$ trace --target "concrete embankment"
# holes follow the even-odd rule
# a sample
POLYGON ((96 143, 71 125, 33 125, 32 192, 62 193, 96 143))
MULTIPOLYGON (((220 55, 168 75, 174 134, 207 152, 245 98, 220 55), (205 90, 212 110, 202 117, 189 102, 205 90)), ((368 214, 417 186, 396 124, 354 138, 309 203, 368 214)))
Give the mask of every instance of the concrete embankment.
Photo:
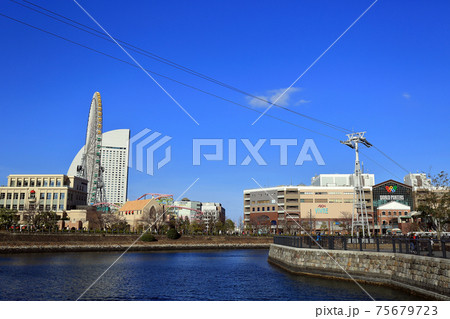
POLYGON ((312 249, 304 249, 272 244, 269 251, 269 262, 295 274, 312 275, 336 279, 351 280, 348 273, 357 281, 366 283, 387 285, 403 289, 415 294, 422 295, 435 300, 450 300, 450 259, 401 254, 360 251, 347 251, 312 249))
POLYGON ((12 253, 65 252, 104 251, 124 251, 131 246, 130 251, 185 250, 214 249, 268 249, 273 239, 269 237, 224 236, 183 236, 177 240, 171 240, 164 236, 156 236, 157 241, 153 242, 143 242, 139 240, 135 242, 139 235, 83 234, 51 234, 33 233, 29 234, 19 233, 0 233, 0 254, 12 253))
MULTIPOLYGON (((0 254, 19 253, 31 253, 54 252, 86 252, 93 251, 91 252, 112 251, 126 251, 131 245, 121 245, 117 244, 107 245, 103 245, 51 245, 9 246, 4 246, 0 247, 0 254)), ((251 243, 249 244, 136 244, 132 245, 129 251, 155 251, 178 250, 194 250, 217 249, 268 249, 271 244, 255 244, 251 243)))

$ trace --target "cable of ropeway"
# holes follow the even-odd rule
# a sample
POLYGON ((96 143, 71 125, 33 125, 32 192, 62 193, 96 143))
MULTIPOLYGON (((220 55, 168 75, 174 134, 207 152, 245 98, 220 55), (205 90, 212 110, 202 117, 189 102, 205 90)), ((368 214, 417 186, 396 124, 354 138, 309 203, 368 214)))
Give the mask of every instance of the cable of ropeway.
MULTIPOLYGON (((38 27, 32 25, 20 20, 13 18, 2 13, 0 13, 0 17, 1 16, 35 29, 63 40, 87 49, 128 65, 137 68, 139 67, 134 64, 101 51, 64 37, 38 27)), ((164 75, 145 68, 146 71, 155 75, 166 79, 184 86, 190 88, 208 95, 222 100, 247 109, 257 113, 262 113, 262 111, 259 111, 250 107, 231 100, 199 88, 164 75)), ((339 141, 339 139, 329 135, 322 133, 283 119, 273 116, 269 116, 272 118, 291 125, 311 132, 334 140, 339 141)))
MULTIPOLYGON (((272 104, 273 103, 259 96, 254 95, 238 88, 220 81, 184 66, 167 59, 148 51, 133 45, 120 39, 115 39, 119 42, 126 48, 144 56, 148 57, 175 68, 208 81, 229 89, 252 98, 268 104, 272 104)), ((104 34, 97 30, 50 10, 26 0, 23 1, 48 12, 49 12, 62 18, 77 24, 78 26, 60 19, 28 6, 15 0, 10 0, 10 1, 60 22, 85 32, 109 42, 114 42, 109 38, 104 36, 104 34), (92 32, 82 28, 86 28, 94 32, 92 32)), ((305 114, 277 104, 273 104, 276 107, 313 121, 336 130, 346 133, 351 132, 351 130, 313 117, 305 114)))
MULTIPOLYGON (((103 55, 134 67, 136 67, 136 65, 96 49, 90 47, 62 36, 58 35, 54 33, 32 25, 20 20, 11 17, 4 14, 0 13, 0 15, 12 20, 30 27, 53 36, 103 55)), ((185 83, 172 78, 162 74, 152 71, 148 69, 144 69, 147 71, 155 75, 169 80, 176 83, 222 100, 247 109, 259 113, 264 113, 250 107, 228 99, 215 94, 185 83)), ((269 117, 302 129, 304 129, 316 134, 338 141, 340 141, 339 139, 321 132, 316 131, 286 120, 270 115, 268 115, 269 117)), ((409 174, 409 171, 382 151, 377 146, 373 146, 376 150, 403 170, 409 174)), ((298 114, 314 120, 319 122, 328 123, 299 113, 298 114)), ((377 163, 366 154, 363 154, 367 157, 376 163, 381 167, 386 170, 382 165, 377 163)), ((387 170, 391 174, 395 176, 396 175, 387 170)), ((11 0, 9 0, 15 2, 17 1, 11 0)), ((289 110, 287 108, 280 107, 289 110)), ((333 124, 327 123, 333 126, 333 124)), ((335 128, 330 126, 329 126, 331 128, 335 128)), ((265 101, 269 103, 271 102, 265 101)), ((296 113, 298 112, 292 111, 296 113)))

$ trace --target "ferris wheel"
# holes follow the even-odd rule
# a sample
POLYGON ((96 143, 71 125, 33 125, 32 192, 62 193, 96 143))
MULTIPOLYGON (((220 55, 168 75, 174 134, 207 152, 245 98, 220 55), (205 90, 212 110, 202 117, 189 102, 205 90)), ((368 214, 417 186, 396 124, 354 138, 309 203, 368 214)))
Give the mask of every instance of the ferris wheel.
POLYGON ((92 99, 89 114, 84 151, 82 158, 82 163, 77 168, 78 175, 88 181, 87 190, 87 205, 93 205, 99 202, 106 202, 103 179, 102 175, 104 170, 101 164, 102 132, 102 106, 101 97, 99 92, 95 92, 92 99))

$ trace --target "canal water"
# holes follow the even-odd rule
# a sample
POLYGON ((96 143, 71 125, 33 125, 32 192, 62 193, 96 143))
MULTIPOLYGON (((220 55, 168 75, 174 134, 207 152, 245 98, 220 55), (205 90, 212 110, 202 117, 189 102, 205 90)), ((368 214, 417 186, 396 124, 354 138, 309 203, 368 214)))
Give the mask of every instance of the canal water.
MULTIPOLYGON (((82 300, 221 300, 368 300, 370 299, 354 282, 340 281, 303 276, 292 275, 267 263, 268 250, 209 250, 205 251, 139 252, 128 252, 83 296, 82 300)), ((0 300, 76 300, 94 280, 107 269, 120 254, 115 252, 83 252, 81 253, 51 253, 0 255, 0 300)), ((365 289, 377 300, 418 300, 418 298, 399 290, 378 286, 364 285, 365 289)))

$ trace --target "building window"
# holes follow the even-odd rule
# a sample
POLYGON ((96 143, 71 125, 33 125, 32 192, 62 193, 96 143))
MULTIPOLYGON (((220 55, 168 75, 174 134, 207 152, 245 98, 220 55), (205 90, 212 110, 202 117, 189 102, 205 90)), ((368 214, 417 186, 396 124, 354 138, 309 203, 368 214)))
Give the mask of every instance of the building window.
POLYGON ((272 211, 275 211, 275 206, 273 206, 272 209, 272 211))
POLYGON ((24 210, 24 205, 22 204, 19 205, 19 210, 22 211, 24 210))
POLYGON ((392 215, 391 212, 388 212, 388 215, 391 216, 392 215))
POLYGON ((25 193, 20 193, 20 199, 25 199, 25 193))
POLYGON ((51 179, 50 182, 50 187, 54 187, 55 183, 53 179, 51 179))
POLYGON ((47 193, 47 200, 51 200, 52 193, 47 193))
POLYGON ((384 217, 386 214, 386 212, 383 211, 382 214, 384 217))
POLYGON ((43 185, 45 187, 49 186, 48 185, 48 180, 44 180, 43 185))
POLYGON ((65 193, 60 193, 60 198, 62 201, 65 197, 65 193))
POLYGON ((37 180, 36 185, 37 187, 41 187, 42 183, 41 185, 41 180, 37 180))
POLYGON ((17 182, 17 187, 21 187, 22 185, 22 183, 19 179, 17 182))
POLYGON ((393 212, 393 215, 396 216, 397 214, 397 212, 393 212))
POLYGON ((265 207, 262 207, 262 211, 265 211, 265 207))
POLYGON ((11 193, 7 193, 7 199, 11 199, 12 198, 12 194, 11 193))
POLYGON ((59 211, 60 211, 64 210, 64 206, 65 205, 61 204, 59 206, 59 211))
POLYGON ((28 180, 24 180, 23 185, 24 187, 28 187, 28 180))
POLYGON ((50 211, 50 206, 48 203, 46 206, 45 204, 45 209, 46 211, 50 211))
POLYGON ((45 199, 45 193, 40 193, 40 199, 45 199))
POLYGON ((18 199, 18 195, 20 195, 18 193, 14 193, 13 198, 14 199, 18 199))
POLYGON ((10 209, 11 207, 10 203, 9 205, 8 203, 6 206, 6 209, 10 209))
POLYGON ((30 204, 29 207, 30 210, 33 211, 35 210, 35 205, 34 204, 30 204))
POLYGON ((255 208, 253 206, 252 209, 253 213, 255 210, 255 208))
POLYGON ((0 204, 0 209, 4 208, 4 205, 2 204, 0 204))
POLYGON ((61 180, 59 179, 57 179, 56 186, 59 187, 61 186, 61 180))
POLYGON ((13 204, 12 207, 13 210, 16 210, 17 209, 17 205, 15 204, 13 204))
POLYGON ((43 203, 42 205, 41 203, 39 206, 39 211, 43 211, 44 207, 43 203))
POLYGON ((35 186, 35 181, 33 180, 30 181, 30 186, 33 187, 35 186))
POLYGON ((58 193, 54 193, 53 195, 53 199, 56 200, 58 199, 58 193))
POLYGON ((408 212, 405 211, 404 214, 406 217, 408 214, 408 212))
POLYGON ((10 183, 10 187, 15 187, 15 180, 11 180, 10 183))
POLYGON ((5 197, 5 193, 0 193, 0 199, 4 199, 5 197))
POLYGON ((258 206, 257 211, 260 211, 260 208, 258 206))

